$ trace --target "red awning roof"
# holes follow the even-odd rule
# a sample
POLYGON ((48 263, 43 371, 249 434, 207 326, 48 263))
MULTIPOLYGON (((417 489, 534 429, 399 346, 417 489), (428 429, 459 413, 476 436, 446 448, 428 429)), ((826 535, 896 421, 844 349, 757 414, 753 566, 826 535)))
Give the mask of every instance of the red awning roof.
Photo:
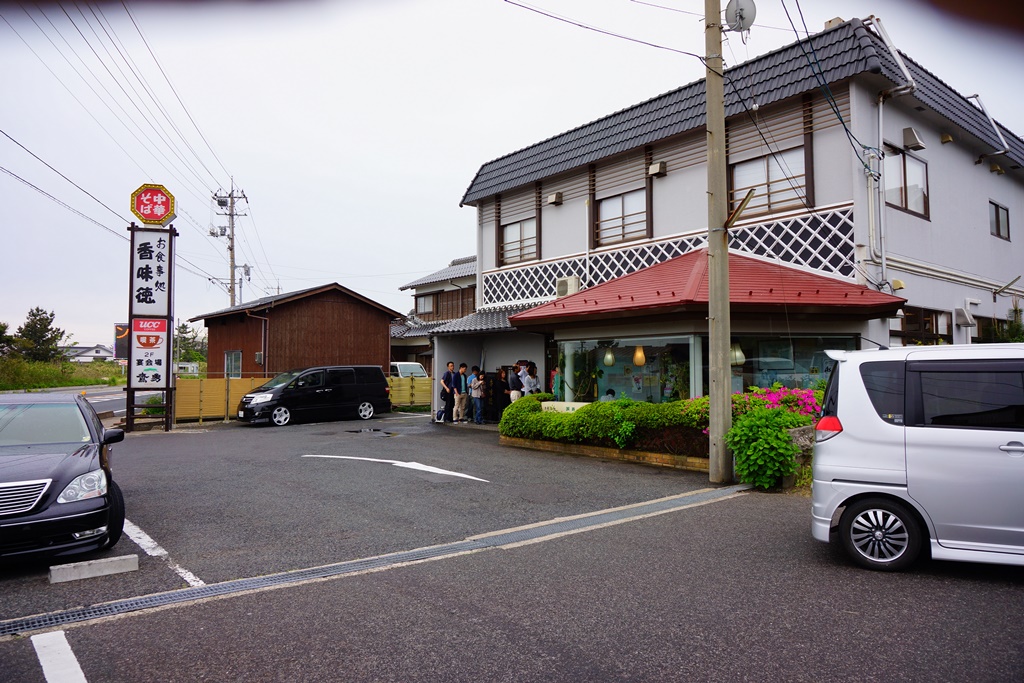
MULTIPOLYGON (((708 298, 708 249, 700 249, 511 316, 508 321, 518 328, 536 326, 689 312, 707 314, 708 298)), ((907 300, 859 285, 729 252, 731 315, 783 312, 792 315, 826 315, 831 319, 862 320, 892 316, 907 300)))

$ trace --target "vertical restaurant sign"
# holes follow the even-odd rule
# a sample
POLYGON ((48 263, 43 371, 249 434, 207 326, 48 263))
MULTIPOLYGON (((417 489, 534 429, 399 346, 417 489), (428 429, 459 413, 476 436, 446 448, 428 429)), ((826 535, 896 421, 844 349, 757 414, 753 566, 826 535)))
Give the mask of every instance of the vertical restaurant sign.
POLYGON ((170 232, 166 230, 154 230, 138 229, 132 231, 131 276, 131 284, 129 312, 131 316, 170 317, 170 311, 170 232))
POLYGON ((134 318, 132 322, 131 343, 131 358, 129 370, 129 387, 135 389, 165 389, 169 387, 168 379, 170 342, 169 333, 169 321, 165 319, 134 318))

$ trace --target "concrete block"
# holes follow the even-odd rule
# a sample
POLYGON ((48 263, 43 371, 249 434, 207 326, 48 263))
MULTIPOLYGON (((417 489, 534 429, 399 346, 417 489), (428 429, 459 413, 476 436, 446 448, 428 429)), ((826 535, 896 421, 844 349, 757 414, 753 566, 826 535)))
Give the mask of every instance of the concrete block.
POLYGON ((51 584, 139 570, 138 555, 129 555, 51 566, 49 580, 51 584))

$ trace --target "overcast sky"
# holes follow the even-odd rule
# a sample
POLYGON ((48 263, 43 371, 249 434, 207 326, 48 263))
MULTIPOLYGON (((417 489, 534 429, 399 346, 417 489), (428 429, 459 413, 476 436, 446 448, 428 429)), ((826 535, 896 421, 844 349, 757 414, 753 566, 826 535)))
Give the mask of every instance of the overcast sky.
MULTIPOLYGON (((704 54, 701 0, 531 0, 522 4, 625 37, 604 35, 501 0, 328 0, 272 3, 106 3, 96 6, 47 3, 26 13, 18 4, 0 3, 0 321, 17 329, 31 307, 42 306, 80 345, 112 344, 114 324, 127 321, 130 195, 141 183, 163 183, 178 201, 175 315, 180 321, 229 306, 226 289, 209 278, 228 279, 226 240, 208 237, 209 227, 227 224, 216 212, 209 196, 234 184, 248 199, 237 222, 237 263, 251 265, 251 279, 242 286, 242 300, 336 282, 403 314, 412 309, 411 293, 398 288, 475 251, 475 211, 458 203, 480 164, 703 77, 704 65, 679 51, 704 54)), ((912 2, 805 0, 800 7, 812 33, 833 17, 880 16, 896 45, 964 95, 979 93, 992 116, 1018 134, 1024 133, 1020 96, 1024 38, 958 22, 912 2)), ((729 65, 737 64, 796 40, 780 0, 759 0, 755 25, 745 42, 733 32, 723 53, 729 65)), ((785 1, 801 31, 798 4, 785 1)))

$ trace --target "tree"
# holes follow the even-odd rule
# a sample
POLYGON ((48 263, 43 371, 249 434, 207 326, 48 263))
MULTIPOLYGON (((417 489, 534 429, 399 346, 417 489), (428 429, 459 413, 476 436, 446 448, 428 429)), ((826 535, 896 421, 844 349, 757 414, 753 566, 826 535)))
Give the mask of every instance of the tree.
POLYGON ((35 307, 29 311, 25 324, 18 328, 15 338, 17 350, 26 360, 35 361, 47 361, 58 360, 63 356, 59 346, 66 336, 64 330, 53 327, 55 314, 39 307, 35 307))
POLYGON ((207 350, 207 339, 205 335, 200 336, 200 332, 186 323, 181 323, 175 329, 175 339, 178 361, 183 362, 202 362, 206 360, 207 350))
POLYGON ((0 358, 11 354, 15 347, 15 342, 14 337, 8 334, 9 325, 4 322, 0 322, 0 358))

